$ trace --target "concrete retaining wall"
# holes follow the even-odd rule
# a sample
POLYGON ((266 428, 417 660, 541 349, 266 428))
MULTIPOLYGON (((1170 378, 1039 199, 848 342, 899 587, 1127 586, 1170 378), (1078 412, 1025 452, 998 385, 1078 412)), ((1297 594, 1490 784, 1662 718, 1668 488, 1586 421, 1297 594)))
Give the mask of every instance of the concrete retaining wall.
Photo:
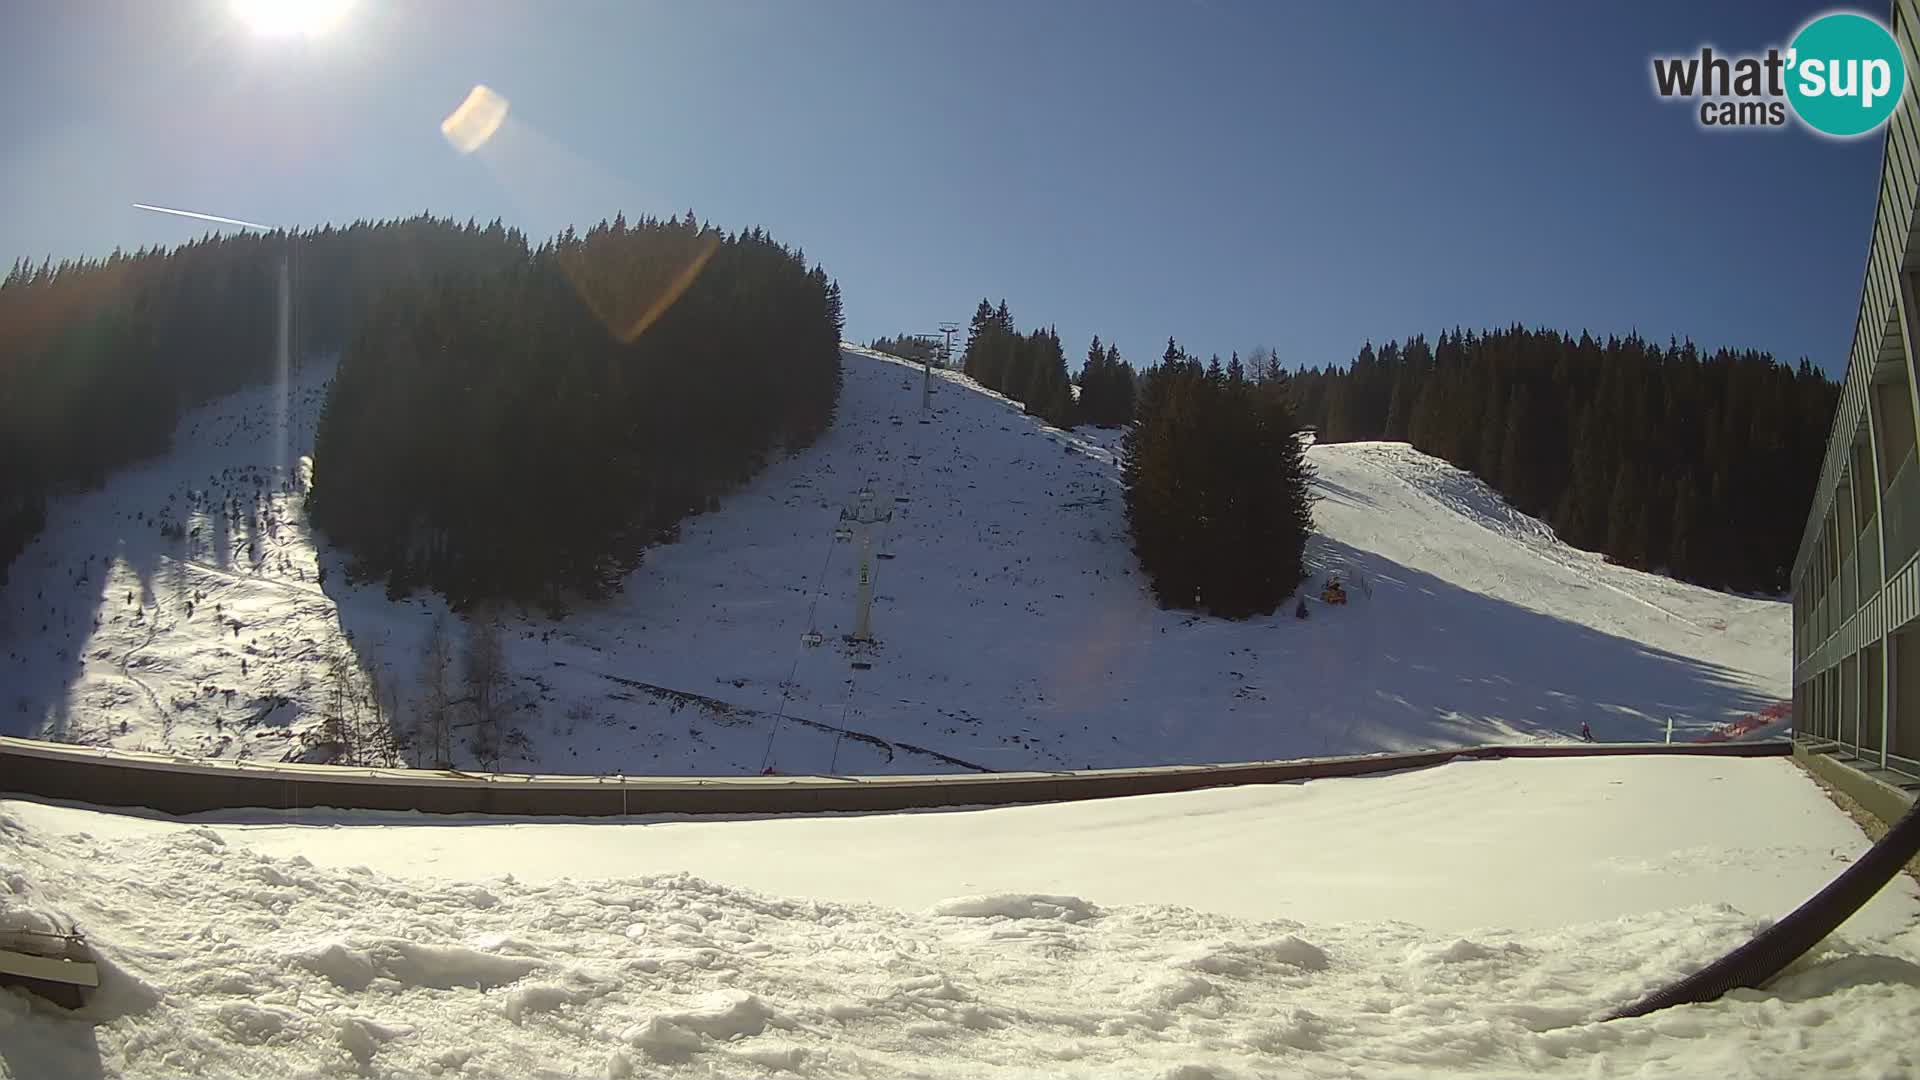
POLYGON ((1852 756, 1836 744, 1828 741, 1803 739, 1792 744, 1792 755, 1811 771, 1858 803, 1860 807, 1889 826, 1903 818, 1915 801, 1915 795, 1892 782, 1907 778, 1877 768, 1877 762, 1866 762, 1852 756))
POLYGON ((772 776, 718 777, 610 777, 466 773, 285 764, 249 764, 0 738, 0 792, 180 814, 227 809, 359 809, 544 816, 609 816, 672 813, 690 814, 805 813, 1050 802, 1360 775, 1434 766, 1458 758, 1574 757, 1631 754, 1736 757, 1783 756, 1792 752, 1786 741, 1718 744, 1532 744, 1267 762, 1064 772, 862 777, 772 776))

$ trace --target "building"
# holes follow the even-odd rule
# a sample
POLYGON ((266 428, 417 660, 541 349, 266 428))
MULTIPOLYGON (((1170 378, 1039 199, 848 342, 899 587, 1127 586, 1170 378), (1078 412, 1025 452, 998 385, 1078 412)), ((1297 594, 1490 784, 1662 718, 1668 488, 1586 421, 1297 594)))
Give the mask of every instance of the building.
POLYGON ((1920 197, 1920 135, 1912 83, 1920 24, 1920 0, 1896 0, 1889 24, 1908 58, 1910 85, 1885 131, 1879 196, 1854 342, 1822 470, 1793 570, 1793 713, 1802 752, 1828 750, 1819 756, 1910 794, 1920 788, 1920 562, 1920 475, 1915 435, 1920 415, 1916 360, 1920 355, 1920 220, 1916 220, 1916 199, 1920 197))

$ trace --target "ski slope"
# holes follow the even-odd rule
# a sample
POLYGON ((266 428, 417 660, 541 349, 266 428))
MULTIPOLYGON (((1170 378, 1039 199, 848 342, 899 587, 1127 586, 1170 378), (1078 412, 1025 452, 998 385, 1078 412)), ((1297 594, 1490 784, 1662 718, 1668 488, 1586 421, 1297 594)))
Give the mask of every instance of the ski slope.
MULTIPOLYGON (((1320 475, 1309 620, 1280 615, 1237 624, 1155 609, 1128 549, 1111 432, 1051 430, 955 373, 936 373, 931 413, 921 415, 921 370, 850 347, 836 423, 817 445, 776 463, 648 556, 617 597, 559 618, 512 617, 504 634, 516 705, 502 769, 592 773, 891 772, 1085 767, 1272 758, 1572 737, 1585 721, 1602 740, 1661 738, 1669 715, 1686 739, 1787 695, 1788 609, 1784 603, 1730 596, 1615 567, 1563 545, 1466 474, 1399 444, 1319 446, 1309 454, 1320 475), (875 646, 851 647, 860 545, 835 527, 866 488, 872 527, 875 646), (1351 605, 1322 606, 1317 586, 1334 570, 1353 578, 1351 605)), ((418 691, 419 653, 440 601, 346 585, 342 560, 306 528, 299 499, 327 370, 312 366, 285 392, 250 390, 187 416, 170 456, 115 475, 103 490, 56 501, 46 531, 16 562, 0 602, 0 732, 81 742, 270 761, 299 755, 330 698, 330 658, 345 654, 376 671, 404 726, 418 691), (180 524, 186 536, 162 536, 155 518, 180 524)))
POLYGON ((1476 761, 1373 777, 991 810, 808 818, 559 823, 350 814, 161 819, 0 800, 0 928, 84 929, 105 963, 101 993, 78 1017, 0 989, 0 1077, 653 1076, 1231 1078, 1270 1076, 1908 1076, 1920 1068, 1920 890, 1904 875, 1769 988, 1621 1022, 1595 1018, 1721 955, 1820 887, 1867 846, 1856 827, 1781 759, 1596 758, 1476 761))

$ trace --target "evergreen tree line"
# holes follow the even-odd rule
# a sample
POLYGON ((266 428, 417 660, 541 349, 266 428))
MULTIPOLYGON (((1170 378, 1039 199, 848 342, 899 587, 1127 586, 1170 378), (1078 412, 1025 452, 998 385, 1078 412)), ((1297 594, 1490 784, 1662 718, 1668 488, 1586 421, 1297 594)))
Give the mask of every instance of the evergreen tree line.
POLYGON ((841 297, 836 282, 758 229, 728 235, 688 216, 683 220, 614 220, 514 253, 494 269, 456 269, 393 290, 371 311, 345 349, 319 422, 309 512, 331 541, 350 551, 356 580, 384 579, 392 596, 421 585, 444 593, 458 609, 493 601, 539 603, 558 610, 572 597, 605 596, 638 563, 646 545, 672 537, 684 516, 717 506, 718 495, 747 481, 771 456, 808 445, 829 425, 840 386, 841 297))
POLYGON ((930 362, 936 365, 941 364, 942 359, 939 354, 942 344, 904 333, 894 337, 883 336, 874 339, 868 347, 873 350, 918 363, 930 362))
POLYGON ((1400 440, 1477 474, 1518 509, 1549 522, 1563 541, 1625 563, 1716 588, 1773 593, 1784 591, 1818 476, 1839 387, 1804 359, 1794 368, 1756 350, 1703 352, 1690 342, 1671 342, 1663 348, 1636 336, 1601 339, 1517 326, 1477 333, 1452 330, 1430 344, 1424 336, 1362 349, 1349 365, 1303 370, 1290 377, 1296 409, 1324 441, 1400 440))
POLYGON ((1053 327, 1020 335, 1003 298, 997 308, 983 298, 971 322, 962 359, 962 371, 986 387, 1022 403, 1025 412, 1066 430, 1084 422, 1104 427, 1122 426, 1132 419, 1139 376, 1114 345, 1103 345, 1097 333, 1092 338, 1081 370, 1068 376, 1061 340, 1053 327))
POLYGON ((496 223, 485 229, 425 217, 288 233, 213 235, 172 248, 156 247, 94 259, 17 261, 0 283, 0 450, 0 583, 12 559, 41 529, 48 497, 99 485, 111 470, 166 451, 181 411, 275 376, 283 273, 295 313, 290 351, 296 360, 306 352, 338 348, 373 298, 395 283, 458 261, 483 258, 525 242, 496 223))
POLYGON ((1272 614, 1304 581, 1303 555, 1311 529, 1311 474, 1283 378, 1252 378, 1236 356, 1224 369, 1216 355, 1205 368, 1170 339, 1161 363, 1145 372, 1136 416, 1122 443, 1122 477, 1127 518, 1136 553, 1161 606, 1199 610, 1230 619, 1272 614))
POLYGON ((1076 405, 1078 419, 1102 427, 1119 427, 1131 422, 1134 418, 1137 375, 1133 367, 1122 359, 1117 346, 1109 345, 1104 346, 1096 333, 1092 338, 1081 370, 1074 379, 1081 390, 1076 405))
POLYGON ((1051 328, 1020 335, 1003 299, 997 309, 983 298, 970 324, 962 361, 963 371, 982 385, 1023 404, 1025 412, 1063 429, 1073 427, 1077 418, 1064 352, 1057 332, 1051 328))

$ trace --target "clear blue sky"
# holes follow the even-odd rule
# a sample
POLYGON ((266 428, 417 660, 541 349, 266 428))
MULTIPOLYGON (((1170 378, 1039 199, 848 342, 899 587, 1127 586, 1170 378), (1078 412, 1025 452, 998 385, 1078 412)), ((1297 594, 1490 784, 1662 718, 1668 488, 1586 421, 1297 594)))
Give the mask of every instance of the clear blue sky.
POLYGON ((1363 340, 1513 322, 1763 348, 1838 371, 1852 334, 1877 182, 1881 139, 1828 142, 1799 129, 1713 135, 1650 90, 1650 54, 1782 45, 1821 4, 1285 3, 1250 0, 976 2, 740 0, 356 3, 333 33, 311 40, 263 38, 234 17, 230 0, 68 0, 0 4, 0 253, 60 257, 183 239, 198 228, 129 209, 140 200, 260 221, 312 223, 420 212, 505 219, 538 235, 612 214, 694 210, 724 227, 761 223, 823 263, 845 288, 851 337, 965 321, 980 296, 1006 297, 1021 324, 1056 323, 1073 356, 1096 330, 1136 359, 1156 356, 1169 333, 1201 353, 1275 344, 1290 364, 1346 360, 1363 340), (512 119, 495 146, 462 158, 439 137, 438 122, 478 82, 512 99, 512 119))

